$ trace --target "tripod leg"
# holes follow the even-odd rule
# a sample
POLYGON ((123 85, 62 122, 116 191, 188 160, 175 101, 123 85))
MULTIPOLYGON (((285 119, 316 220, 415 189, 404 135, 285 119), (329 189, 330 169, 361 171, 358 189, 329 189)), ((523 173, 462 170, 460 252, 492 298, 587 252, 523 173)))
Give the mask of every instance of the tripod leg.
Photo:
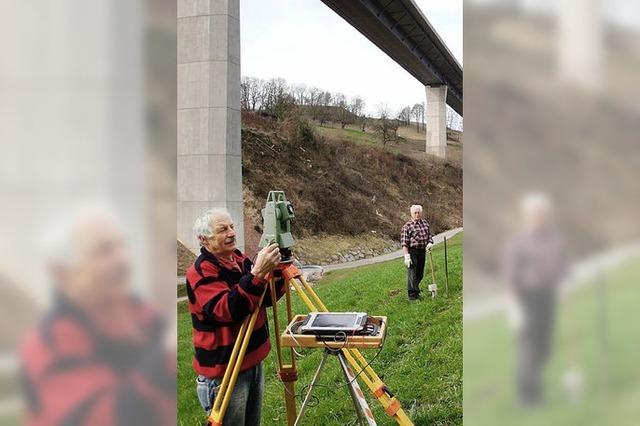
POLYGON ((294 426, 298 426, 302 417, 303 417, 306 407, 312 395, 313 389, 315 386, 323 369, 325 363, 329 355, 329 351, 325 350, 319 365, 313 377, 308 389, 304 400, 300 408, 298 415, 294 424, 294 426))
POLYGON ((328 311, 328 310, 321 300, 317 294, 309 284, 305 278, 302 275, 298 277, 300 281, 304 286, 304 287, 308 293, 312 296, 313 300, 315 300, 317 306, 321 308, 322 311, 328 311))
POLYGON ((349 366, 343 354, 338 352, 338 358, 346 380, 354 405, 356 412, 361 423, 362 424, 370 426, 376 426, 376 422, 360 387, 352 370, 349 366))
MULTIPOLYGON (((295 382, 297 379, 297 373, 294 354, 290 348, 291 364, 287 365, 284 364, 282 350, 280 340, 280 330, 277 301, 276 296, 275 283, 272 278, 269 283, 271 296, 273 318, 275 337, 275 341, 277 361, 277 371, 280 378, 283 383, 284 387, 285 404, 287 416, 287 424, 291 426, 295 422, 296 416, 295 387, 295 382)), ((289 292, 287 289, 287 314, 288 324, 291 320, 291 306, 289 292)))
POLYGON ((238 333, 238 338, 237 338, 231 353, 228 365, 219 388, 213 405, 212 412, 219 411, 223 400, 226 393, 236 360, 246 332, 247 327, 250 321, 248 316, 243 322, 238 333))
POLYGON ((220 389, 213 404, 213 408, 209 415, 208 424, 215 426, 220 426, 231 400, 231 395, 238 379, 244 356, 247 352, 247 348, 261 308, 265 293, 262 293, 256 310, 248 317, 243 321, 232 349, 228 364, 220 385, 220 389))

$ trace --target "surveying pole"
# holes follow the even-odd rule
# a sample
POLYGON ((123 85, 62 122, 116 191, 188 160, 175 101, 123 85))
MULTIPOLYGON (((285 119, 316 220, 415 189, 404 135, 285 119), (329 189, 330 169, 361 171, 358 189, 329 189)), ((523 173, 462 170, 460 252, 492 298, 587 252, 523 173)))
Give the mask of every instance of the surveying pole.
POLYGON ((447 247, 447 238, 445 235, 444 240, 444 253, 445 273, 445 289, 447 297, 448 297, 448 285, 449 281, 448 276, 448 268, 447 247))

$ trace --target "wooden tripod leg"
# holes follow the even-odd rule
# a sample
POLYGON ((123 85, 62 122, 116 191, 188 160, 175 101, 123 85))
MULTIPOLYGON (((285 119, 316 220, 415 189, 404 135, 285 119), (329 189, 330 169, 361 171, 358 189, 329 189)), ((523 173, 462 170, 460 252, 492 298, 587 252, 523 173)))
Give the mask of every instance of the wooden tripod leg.
POLYGON ((299 279, 303 284, 305 289, 312 297, 315 301, 317 306, 320 307, 322 311, 328 311, 328 310, 317 294, 302 275, 298 277, 300 278, 299 279))
POLYGON ((373 415, 356 379, 355 375, 352 369, 348 364, 343 353, 338 353, 337 356, 347 384, 356 412, 361 423, 370 426, 376 426, 377 424, 373 415))
POLYGON ((208 423, 212 426, 221 426, 222 422, 230 401, 246 352, 253 331, 261 308, 264 297, 264 292, 258 303, 256 310, 248 317, 243 322, 237 338, 222 382, 219 391, 214 402, 214 406, 208 419, 208 423))
POLYGON ((241 346, 244 339, 245 333, 250 320, 248 316, 243 322, 238 333, 238 337, 235 342, 230 357, 229 362, 216 396, 212 410, 212 413, 219 410, 227 390, 229 383, 237 358, 241 346))
MULTIPOLYGON (((272 306, 275 337, 276 352, 277 358, 277 367, 278 375, 283 383, 285 395, 285 401, 287 416, 287 424, 291 426, 295 423, 296 415, 295 388, 295 382, 297 379, 297 372, 292 348, 290 351, 291 355, 291 365, 285 365, 283 361, 282 349, 280 342, 280 329, 277 304, 275 284, 273 279, 269 282, 272 306)), ((291 309, 288 289, 287 291, 287 313, 288 321, 291 322, 291 309)))

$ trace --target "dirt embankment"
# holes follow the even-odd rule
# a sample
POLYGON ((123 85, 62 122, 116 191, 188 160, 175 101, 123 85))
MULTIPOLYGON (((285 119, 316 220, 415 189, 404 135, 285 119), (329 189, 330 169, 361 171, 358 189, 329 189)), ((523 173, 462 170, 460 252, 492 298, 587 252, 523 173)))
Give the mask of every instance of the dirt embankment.
POLYGON ((299 239, 327 236, 351 237, 357 246, 358 237, 373 236, 382 240, 399 239, 399 230, 408 217, 409 205, 418 203, 424 206, 427 219, 436 233, 462 225, 462 169, 459 165, 433 157, 419 160, 388 151, 381 146, 369 146, 324 138, 318 135, 311 124, 301 119, 290 119, 282 123, 248 113, 243 113, 242 147, 245 212, 245 241, 255 241, 261 232, 260 212, 269 190, 283 190, 296 209, 296 219, 293 224, 293 234, 299 239))

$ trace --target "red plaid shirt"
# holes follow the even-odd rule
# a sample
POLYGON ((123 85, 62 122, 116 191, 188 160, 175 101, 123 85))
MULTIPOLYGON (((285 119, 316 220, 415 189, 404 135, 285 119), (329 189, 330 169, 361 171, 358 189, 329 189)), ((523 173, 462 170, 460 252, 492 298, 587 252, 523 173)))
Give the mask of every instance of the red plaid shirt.
POLYGON ((410 220, 403 226, 401 234, 401 245, 405 247, 421 249, 425 249, 428 243, 433 243, 433 241, 428 222, 424 219, 419 219, 418 221, 410 220))

